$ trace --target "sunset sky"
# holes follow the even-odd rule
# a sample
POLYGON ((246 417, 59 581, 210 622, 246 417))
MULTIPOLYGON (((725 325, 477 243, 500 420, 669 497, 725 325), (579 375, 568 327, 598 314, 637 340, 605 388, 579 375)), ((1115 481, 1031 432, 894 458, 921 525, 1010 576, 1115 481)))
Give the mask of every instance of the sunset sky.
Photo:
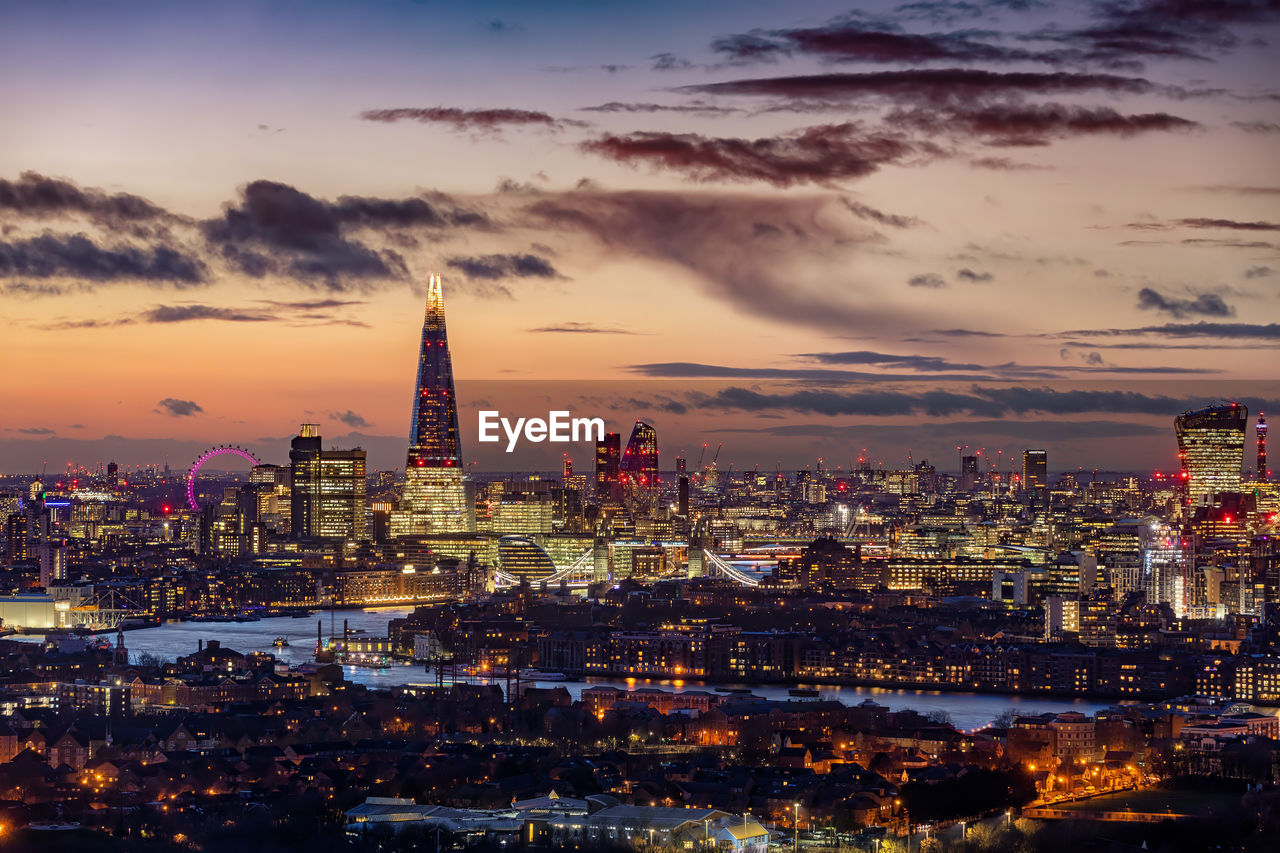
POLYGON ((889 467, 926 457, 953 471, 957 444, 1005 452, 1047 446, 1052 468, 1166 469, 1174 464, 1173 415, 1222 397, 1280 412, 1280 2, 1208 0, 824 2, 280 2, 0 3, 0 471, 156 462, 185 467, 201 448, 230 441, 280 463, 299 422, 318 421, 330 446, 367 446, 373 467, 403 466, 426 274, 443 275, 466 458, 485 471, 557 467, 564 450, 588 470, 588 448, 529 444, 513 455, 475 441, 478 407, 526 417, 565 407, 626 434, 637 417, 657 425, 664 462, 707 441, 740 469, 845 465, 861 453, 889 467))

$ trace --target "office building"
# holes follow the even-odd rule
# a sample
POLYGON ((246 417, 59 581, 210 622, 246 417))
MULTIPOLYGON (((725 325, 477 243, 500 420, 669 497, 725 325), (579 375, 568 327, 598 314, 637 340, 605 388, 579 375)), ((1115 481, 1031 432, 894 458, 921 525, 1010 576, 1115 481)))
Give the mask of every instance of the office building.
POLYGON ((619 497, 621 447, 620 434, 611 432, 604 435, 603 440, 596 442, 595 451, 595 487, 597 499, 602 500, 619 497))
POLYGON ((1023 452, 1022 465, 1022 487, 1028 492, 1045 489, 1047 485, 1047 452, 1042 449, 1028 449, 1023 452))
MULTIPOLYGON (((366 535, 366 453, 363 449, 340 450, 324 450, 317 424, 302 424, 299 435, 291 442, 289 481, 291 536, 296 539, 364 539, 366 535)), ((258 466, 251 474, 250 490, 246 492, 242 524, 237 526, 239 532, 247 534, 249 523, 262 521, 260 492, 278 498, 277 485, 283 478, 281 472, 269 470, 266 466, 258 466)))
POLYGON ((1175 418, 1175 430, 1178 442, 1182 479, 1186 490, 1185 502, 1190 505, 1211 503, 1215 494, 1240 490, 1248 412, 1246 407, 1237 403, 1229 403, 1186 412, 1175 418))
POLYGON ((1269 477, 1266 446, 1267 424, 1265 413, 1259 412, 1256 427, 1256 480, 1264 482, 1268 481, 1269 477))
POLYGON ((635 425, 622 457, 620 465, 623 482, 633 489, 656 490, 659 484, 659 456, 656 432, 653 426, 638 420, 635 425))
POLYGON ((319 494, 320 458, 322 443, 317 424, 302 424, 298 435, 292 439, 290 453, 290 530, 293 538, 308 538, 315 527, 315 518, 319 494))

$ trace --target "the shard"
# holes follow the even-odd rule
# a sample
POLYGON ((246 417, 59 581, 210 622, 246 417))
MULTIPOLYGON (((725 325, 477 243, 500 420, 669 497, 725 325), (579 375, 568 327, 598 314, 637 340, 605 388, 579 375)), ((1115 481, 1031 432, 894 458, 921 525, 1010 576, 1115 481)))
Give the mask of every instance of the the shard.
POLYGON ((468 498, 461 461, 457 406, 446 329, 441 278, 432 274, 429 278, 425 318, 421 341, 407 456, 405 482, 398 508, 391 519, 392 536, 407 536, 474 531, 474 510, 468 498))

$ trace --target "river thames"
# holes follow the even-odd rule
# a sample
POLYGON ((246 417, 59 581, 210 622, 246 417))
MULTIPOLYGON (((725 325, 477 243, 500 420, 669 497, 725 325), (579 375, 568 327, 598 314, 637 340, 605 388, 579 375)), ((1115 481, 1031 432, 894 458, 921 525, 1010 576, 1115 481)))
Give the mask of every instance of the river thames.
MULTIPOLYGON (((243 623, 176 622, 125 632, 125 643, 132 659, 141 654, 151 654, 166 662, 196 652, 200 640, 213 641, 240 652, 264 651, 291 665, 313 662, 318 620, 322 622, 325 635, 341 633, 344 619, 358 636, 386 636, 389 620, 407 615, 412 608, 391 607, 314 614, 306 618, 278 617, 243 623), (281 636, 290 644, 280 649, 272 645, 281 636)), ((893 710, 914 709, 923 714, 944 710, 959 729, 973 730, 989 725, 993 719, 1010 708, 1022 713, 1077 711, 1088 714, 1112 705, 1108 701, 851 686, 791 684, 779 685, 704 684, 700 682, 592 677, 566 681, 535 681, 540 687, 564 686, 576 700, 584 688, 594 685, 655 686, 674 691, 742 687, 763 698, 788 699, 791 687, 815 687, 823 699, 834 699, 850 705, 870 699, 893 710)), ((428 675, 423 664, 394 663, 387 669, 345 666, 345 678, 372 688, 433 683, 434 674, 428 675)), ((37 636, 14 636, 8 639, 42 639, 37 636)), ((505 686, 505 679, 495 679, 493 683, 505 686)))

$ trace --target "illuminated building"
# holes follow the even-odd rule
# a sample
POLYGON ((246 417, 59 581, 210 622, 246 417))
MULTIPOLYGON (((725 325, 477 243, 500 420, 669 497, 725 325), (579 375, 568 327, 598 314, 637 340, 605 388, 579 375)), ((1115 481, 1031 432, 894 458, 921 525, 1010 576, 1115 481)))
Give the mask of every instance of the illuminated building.
POLYGON ((659 456, 656 431, 650 424, 637 420, 621 460, 620 466, 623 482, 634 488, 638 487, 644 490, 655 490, 659 484, 659 456))
POLYGON ((294 538, 306 538, 314 527, 314 517, 318 495, 319 461, 322 445, 317 424, 302 424, 298 435, 291 440, 290 465, 291 469, 290 530, 294 538))
POLYGON ((1023 452, 1022 467, 1022 485, 1025 491, 1033 491, 1047 488, 1047 452, 1042 449, 1028 449, 1023 452))
POLYGON ((544 549, 531 539, 520 536, 505 536, 498 540, 498 561, 503 572, 518 578, 534 582, 555 573, 556 568, 551 558, 544 549))
POLYGON ((269 528, 281 533, 288 533, 292 522, 291 488, 292 472, 291 467, 263 464, 251 468, 249 478, 250 488, 256 503, 255 518, 269 528))
POLYGON ((1215 494, 1222 492, 1236 492, 1240 490, 1245 434, 1248 417, 1247 408, 1237 402, 1185 412, 1175 419, 1175 430, 1178 440, 1181 475, 1186 487, 1186 503, 1191 504, 1211 503, 1215 494))
POLYGON ((318 505, 319 511, 314 535, 323 538, 339 538, 361 540, 365 539, 366 453, 363 449, 325 450, 321 452, 318 505))
POLYGON ((460 441, 454 384, 447 338, 441 278, 432 274, 429 278, 426 309, 422 335, 404 484, 398 509, 391 517, 391 537, 467 532, 475 530, 474 503, 468 497, 460 462, 460 441))
POLYGON ((1142 548, 1143 571, 1143 585, 1147 603, 1168 603, 1179 618, 1185 616, 1190 603, 1187 579, 1187 558, 1183 541, 1177 531, 1164 524, 1150 526, 1142 548))
POLYGON ((1265 413, 1259 412, 1256 427, 1257 451, 1257 460, 1256 479, 1265 483, 1269 478, 1269 473, 1267 467, 1267 453, 1266 446, 1267 424, 1265 413))
POLYGON ((618 497, 620 478, 620 467, 621 445, 619 433, 606 433, 602 440, 597 442, 595 448, 595 487, 597 499, 602 500, 618 497))
POLYGON ((882 585, 883 577, 879 566, 864 571, 856 546, 852 549, 832 537, 818 539, 811 543, 799 557, 781 559, 774 574, 780 581, 794 583, 804 590, 829 590, 835 588, 854 588, 872 591, 882 585))
POLYGON ((28 530, 28 517, 26 513, 11 513, 6 520, 6 549, 7 559, 10 564, 28 559, 29 555, 28 550, 29 539, 28 530))
MULTIPOLYGON (((291 443, 290 531, 294 539, 364 539, 366 534, 365 510, 366 494, 366 454, 364 450, 324 450, 316 424, 303 424, 299 434, 291 443)), ((264 487, 268 472, 275 482, 277 474, 264 471, 258 473, 264 487)), ((254 509, 258 509, 257 496, 253 494, 254 509)), ((247 525, 241 525, 242 532, 247 532, 247 525)), ((275 492, 274 482, 270 489, 275 492)))

